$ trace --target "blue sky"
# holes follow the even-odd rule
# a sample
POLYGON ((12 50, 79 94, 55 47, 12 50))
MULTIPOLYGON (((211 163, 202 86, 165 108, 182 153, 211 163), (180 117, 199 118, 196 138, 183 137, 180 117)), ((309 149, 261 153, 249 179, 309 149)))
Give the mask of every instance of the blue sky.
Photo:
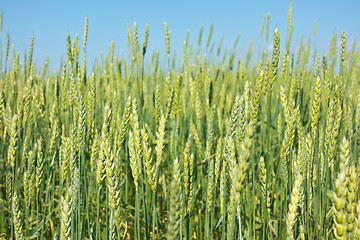
MULTIPOLYGON (((182 54, 184 41, 188 28, 190 32, 190 43, 196 46, 200 27, 204 24, 203 41, 205 47, 210 25, 215 25, 211 42, 217 45, 222 35, 224 35, 223 47, 231 48, 239 32, 240 36, 237 51, 242 54, 246 52, 249 42, 253 39, 255 43, 255 48, 266 47, 265 40, 260 38, 260 29, 264 12, 270 12, 270 29, 269 42, 272 42, 272 32, 277 25, 280 29, 281 45, 285 45, 287 30, 287 16, 289 4, 289 0, 227 1, 191 1, 187 0, 179 1, 34 1, 15 1, 2 1, 0 8, 3 12, 3 31, 1 36, 3 49, 6 41, 6 34, 10 33, 10 41, 21 54, 28 50, 31 36, 35 36, 34 56, 38 65, 43 64, 47 54, 50 58, 50 66, 53 70, 58 68, 61 56, 66 57, 66 35, 68 31, 73 38, 77 32, 82 43, 85 16, 89 18, 89 28, 87 52, 88 56, 87 61, 91 64, 95 58, 100 59, 100 52, 107 54, 111 40, 115 42, 115 55, 127 54, 127 43, 126 24, 136 21, 141 43, 144 35, 146 22, 150 26, 149 42, 149 52, 159 49, 161 55, 165 57, 164 21, 167 21, 171 35, 170 43, 172 52, 175 47, 178 55, 182 54)), ((360 29, 360 16, 358 12, 360 8, 360 1, 356 0, 343 1, 327 0, 293 0, 293 20, 294 28, 291 46, 296 50, 302 36, 306 40, 311 37, 313 46, 320 52, 328 52, 331 37, 335 29, 338 33, 338 42, 340 39, 340 30, 345 29, 349 48, 360 29), (316 20, 316 39, 313 35, 314 20, 316 20)))

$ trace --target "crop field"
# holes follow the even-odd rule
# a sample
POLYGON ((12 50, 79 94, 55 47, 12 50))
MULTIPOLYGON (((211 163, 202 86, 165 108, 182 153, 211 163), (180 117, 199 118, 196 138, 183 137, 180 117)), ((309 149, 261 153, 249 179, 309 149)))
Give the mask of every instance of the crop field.
POLYGON ((21 54, 3 33, 1 16, 1 36, 7 42, 1 58, 0 81, 0 239, 201 239, 360 239, 360 170, 359 165, 360 85, 359 49, 346 47, 346 31, 334 32, 327 52, 321 52, 311 48, 311 40, 302 40, 294 52, 290 47, 292 31, 292 8, 290 4, 287 31, 282 33, 278 28, 269 29, 270 15, 264 15, 260 37, 273 46, 254 53, 250 44, 247 55, 237 55, 237 38, 232 48, 224 49, 221 41, 211 46, 213 27, 201 28, 197 43, 191 44, 186 36, 181 54, 175 54, 171 46, 170 26, 164 21, 164 41, 166 52, 148 52, 149 25, 140 27, 145 30, 144 39, 139 39, 137 23, 127 24, 128 56, 116 56, 112 42, 106 55, 87 69, 86 54, 88 23, 86 18, 83 38, 67 35, 67 53, 60 63, 60 70, 52 71, 47 60, 43 66, 36 65, 33 55, 34 37, 27 52, 21 54))

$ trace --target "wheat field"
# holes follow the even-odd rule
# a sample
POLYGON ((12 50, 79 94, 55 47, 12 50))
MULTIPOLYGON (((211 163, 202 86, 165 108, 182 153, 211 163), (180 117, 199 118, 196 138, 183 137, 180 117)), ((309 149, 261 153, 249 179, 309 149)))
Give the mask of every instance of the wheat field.
POLYGON ((27 53, 21 54, 10 44, 9 35, 1 58, 0 101, 0 239, 223 239, 360 239, 360 197, 358 192, 360 181, 358 135, 360 124, 360 68, 358 63, 360 51, 354 47, 346 49, 346 31, 334 32, 328 52, 319 52, 312 48, 311 40, 301 42, 294 52, 290 46, 292 31, 292 7, 290 3, 287 33, 281 33, 278 28, 269 29, 270 15, 264 14, 260 37, 273 45, 271 50, 261 49, 257 60, 250 46, 246 55, 236 56, 237 38, 232 49, 223 49, 222 40, 211 48, 213 26, 209 27, 207 39, 202 27, 197 44, 193 45, 185 38, 182 54, 176 55, 171 47, 170 27, 164 22, 164 42, 167 51, 148 53, 149 26, 140 26, 145 29, 144 39, 139 39, 137 22, 127 26, 128 56, 115 56, 113 42, 106 56, 87 70, 86 51, 88 22, 86 18, 83 40, 67 34, 67 57, 61 60, 59 72, 49 69, 47 60, 43 66, 37 66, 33 56, 34 36, 27 53))

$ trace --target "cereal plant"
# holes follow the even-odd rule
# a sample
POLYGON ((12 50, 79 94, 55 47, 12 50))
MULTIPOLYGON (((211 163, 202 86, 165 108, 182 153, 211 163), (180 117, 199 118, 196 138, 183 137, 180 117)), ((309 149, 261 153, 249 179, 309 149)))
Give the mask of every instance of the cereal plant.
POLYGON ((152 27, 127 24, 128 56, 116 56, 112 42, 107 56, 87 69, 86 50, 88 23, 86 18, 83 41, 67 33, 67 57, 62 60, 59 71, 49 69, 47 60, 42 67, 35 63, 33 49, 36 39, 31 36, 29 51, 21 55, 7 37, 0 71, 0 239, 222 239, 360 239, 359 161, 360 87, 359 49, 346 49, 346 31, 334 32, 329 52, 313 52, 311 42, 301 42, 296 53, 290 47, 292 31, 292 7, 290 3, 287 35, 277 28, 269 29, 270 14, 264 14, 260 35, 267 42, 272 40, 273 49, 260 49, 260 57, 256 60, 250 44, 248 54, 238 56, 236 50, 237 38, 230 52, 223 48, 221 39, 217 48, 210 48, 214 26, 201 28, 197 44, 192 45, 186 37, 182 56, 175 55, 171 46, 171 26, 164 22, 164 37, 165 51, 147 52, 152 27), (145 39, 139 39, 138 31, 145 28, 145 39), (340 40, 340 50, 335 49, 340 40))

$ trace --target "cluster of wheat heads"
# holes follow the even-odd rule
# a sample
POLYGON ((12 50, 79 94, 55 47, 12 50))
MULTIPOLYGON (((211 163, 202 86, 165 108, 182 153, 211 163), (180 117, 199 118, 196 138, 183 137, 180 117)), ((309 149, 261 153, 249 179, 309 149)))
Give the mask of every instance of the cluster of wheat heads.
MULTIPOLYGON (((146 59, 149 33, 149 26, 145 26, 145 38, 141 47, 136 23, 132 26, 128 25, 128 43, 129 57, 114 57, 114 43, 110 45, 109 53, 100 63, 96 62, 90 71, 86 67, 87 19, 85 23, 83 46, 79 45, 78 37, 67 36, 67 59, 62 60, 59 71, 48 70, 48 60, 42 68, 37 68, 33 56, 34 40, 32 36, 29 51, 22 57, 13 45, 11 58, 9 35, 1 59, 0 104, 0 237, 6 239, 264 239, 360 239, 359 159, 358 132, 360 121, 359 50, 346 48, 345 31, 341 32, 341 50, 337 53, 337 32, 332 36, 330 52, 310 54, 311 42, 302 41, 296 53, 292 53, 290 46, 292 28, 290 4, 288 23, 288 36, 281 40, 278 28, 274 29, 272 51, 262 50, 259 61, 255 61, 251 45, 245 57, 235 55, 237 39, 230 54, 223 50, 221 39, 217 49, 212 45, 212 26, 204 49, 202 41, 203 26, 196 46, 191 45, 186 38, 180 66, 176 64, 179 59, 170 49, 170 30, 165 22, 166 52, 161 55, 158 50, 146 59), (159 58, 163 55, 167 61, 165 65, 160 64, 159 58)), ((261 38, 265 27, 268 42, 270 15, 265 13, 261 30, 261 38)))

